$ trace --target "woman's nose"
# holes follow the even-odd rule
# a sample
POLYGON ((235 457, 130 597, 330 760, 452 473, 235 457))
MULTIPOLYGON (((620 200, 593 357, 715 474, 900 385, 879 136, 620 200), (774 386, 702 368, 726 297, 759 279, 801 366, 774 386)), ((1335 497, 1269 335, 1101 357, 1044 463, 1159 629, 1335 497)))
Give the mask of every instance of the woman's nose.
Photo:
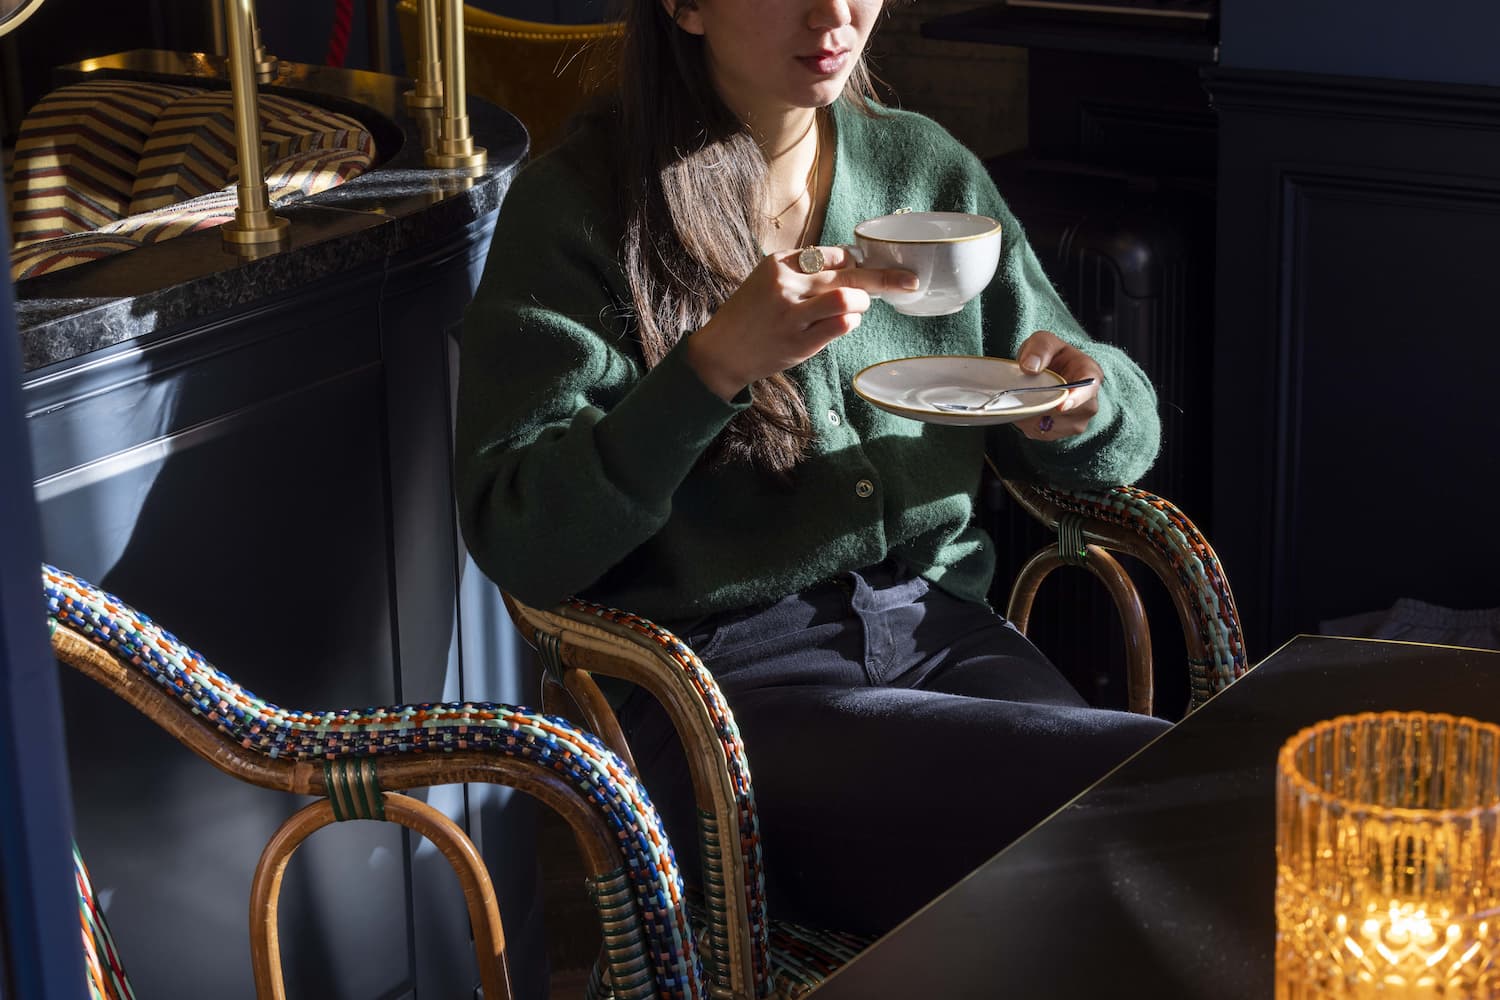
POLYGON ((808 26, 815 30, 823 30, 841 27, 851 22, 851 0, 812 0, 808 18, 808 26))

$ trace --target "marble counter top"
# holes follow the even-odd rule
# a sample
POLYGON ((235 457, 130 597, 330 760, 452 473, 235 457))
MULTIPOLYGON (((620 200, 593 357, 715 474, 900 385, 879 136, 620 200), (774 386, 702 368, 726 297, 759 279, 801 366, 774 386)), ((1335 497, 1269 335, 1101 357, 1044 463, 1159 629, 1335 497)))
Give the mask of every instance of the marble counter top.
MULTIPOLYGON (((30 372, 138 338, 183 327, 246 304, 362 268, 379 266, 406 251, 437 241, 494 211, 527 154, 527 134, 513 115, 472 96, 468 103, 471 133, 488 154, 488 166, 474 175, 424 167, 423 149, 436 124, 436 114, 409 112, 403 99, 410 80, 373 73, 282 62, 276 83, 262 85, 262 91, 279 91, 355 115, 370 126, 379 150, 379 165, 345 184, 277 209, 290 223, 290 246, 257 258, 244 258, 225 248, 216 229, 190 234, 17 283, 14 289, 24 371, 30 372)), ((96 72, 116 77, 153 79, 193 77, 204 86, 228 86, 221 58, 199 54, 139 50, 84 61, 58 70, 59 84, 96 72)))

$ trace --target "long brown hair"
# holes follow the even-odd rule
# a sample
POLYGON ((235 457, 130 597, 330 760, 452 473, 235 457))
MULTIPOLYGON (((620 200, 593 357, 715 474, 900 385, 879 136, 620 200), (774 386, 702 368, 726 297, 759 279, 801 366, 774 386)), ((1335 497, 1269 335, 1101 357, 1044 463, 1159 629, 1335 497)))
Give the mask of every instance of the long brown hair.
MULTIPOLYGON (((695 0, 674 0, 670 15, 661 0, 625 0, 624 36, 620 44, 618 117, 622 211, 624 222, 623 265, 634 308, 636 333, 646 365, 654 368, 683 336, 701 327, 745 279, 761 258, 757 229, 769 164, 744 123, 720 100, 710 77, 702 38, 677 27, 676 16, 695 6, 695 0)), ((705 455, 710 464, 747 460, 768 471, 785 475, 798 463, 815 434, 798 384, 784 371, 751 385, 752 405, 733 419, 705 455)), ((870 114, 880 104, 862 54, 843 91, 853 106, 870 114)))

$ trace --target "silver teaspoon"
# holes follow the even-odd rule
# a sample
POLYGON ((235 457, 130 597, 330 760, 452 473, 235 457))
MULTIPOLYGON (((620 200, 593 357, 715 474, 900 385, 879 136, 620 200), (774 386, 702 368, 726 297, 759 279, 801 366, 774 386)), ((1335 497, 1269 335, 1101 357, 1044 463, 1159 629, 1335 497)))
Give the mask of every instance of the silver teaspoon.
POLYGON ((1092 376, 1081 380, 1051 385, 1022 386, 1000 390, 979 404, 969 404, 938 402, 931 404, 937 409, 953 412, 974 412, 986 410, 1000 399, 1011 394, 1027 392, 1064 390, 1083 387, 1093 384, 1095 380, 1092 376))

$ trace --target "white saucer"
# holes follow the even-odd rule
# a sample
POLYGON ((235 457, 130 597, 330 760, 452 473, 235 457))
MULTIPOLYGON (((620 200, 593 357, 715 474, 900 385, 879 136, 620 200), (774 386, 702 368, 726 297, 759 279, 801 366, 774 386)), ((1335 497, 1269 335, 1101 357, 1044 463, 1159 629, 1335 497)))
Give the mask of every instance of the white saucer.
POLYGON ((999 390, 1021 386, 1040 386, 1063 383, 1065 379, 1048 369, 1034 374, 1023 372, 1016 361, 1002 358, 967 356, 924 356, 884 361, 866 368, 854 375, 852 387, 861 398, 893 414, 925 422, 950 425, 991 425, 1009 423, 1055 409, 1066 396, 1067 390, 1029 393, 1003 398, 987 410, 968 413, 943 410, 934 405, 941 403, 977 405, 999 390))

